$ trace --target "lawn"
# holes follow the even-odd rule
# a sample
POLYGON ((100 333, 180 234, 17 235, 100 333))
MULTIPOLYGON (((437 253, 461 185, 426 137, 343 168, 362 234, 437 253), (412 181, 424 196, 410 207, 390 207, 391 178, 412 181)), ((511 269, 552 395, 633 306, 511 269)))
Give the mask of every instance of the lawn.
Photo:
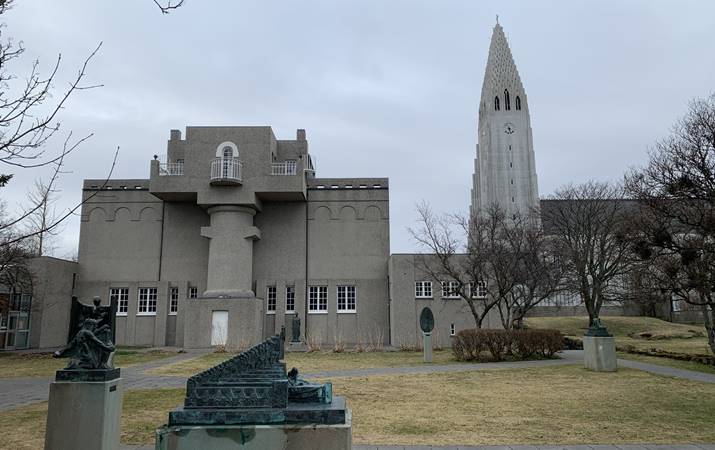
MULTIPOLYGON (((414 444, 431 445, 522 444, 640 443, 715 442, 715 385, 659 376, 635 370, 622 369, 615 373, 595 373, 574 365, 531 369, 478 371, 440 374, 337 378, 333 379, 335 395, 345 395, 353 412, 353 435, 355 444, 414 444)), ((152 444, 154 428, 166 421, 168 411, 182 402, 184 389, 159 389, 146 391, 130 391, 125 394, 122 434, 124 444, 152 444)), ((0 430, 4 445, 15 450, 41 448, 47 404, 38 404, 0 413, 0 430)))
MULTIPOLYGON (((0 378, 29 377, 48 377, 53 375, 55 371, 63 368, 68 364, 68 359, 60 359, 52 358, 51 353, 25 353, 25 354, 5 352, 0 352, 0 378)), ((156 351, 144 351, 128 349, 120 349, 116 351, 114 363, 118 367, 129 367, 135 365, 141 364, 176 355, 176 352, 156 351)))
POLYGON ((663 357, 659 357, 635 354, 622 352, 618 352, 618 358, 642 362, 686 370, 701 372, 715 375, 715 366, 699 363, 700 362, 679 360, 663 357))
MULTIPOLYGON (((707 355, 711 354, 707 341, 706 333, 704 327, 700 325, 689 325, 673 323, 650 317, 635 317, 607 316, 600 319, 615 338, 617 346, 631 345, 640 350, 658 349, 673 352, 707 355)), ((531 317, 526 320, 526 325, 535 328, 552 328, 561 330, 563 334, 567 336, 582 337, 588 326, 588 317, 531 317)))
MULTIPOLYGON (((287 368, 297 367, 301 373, 312 373, 330 371, 385 367, 414 366, 423 364, 423 352, 375 352, 357 353, 351 352, 337 353, 325 351, 308 353, 300 352, 288 352, 285 356, 287 368)), ((231 353, 209 353, 196 358, 175 363, 148 371, 149 373, 158 375, 191 376, 236 355, 231 353)), ((440 350, 433 353, 433 364, 457 363, 450 350, 440 350)))

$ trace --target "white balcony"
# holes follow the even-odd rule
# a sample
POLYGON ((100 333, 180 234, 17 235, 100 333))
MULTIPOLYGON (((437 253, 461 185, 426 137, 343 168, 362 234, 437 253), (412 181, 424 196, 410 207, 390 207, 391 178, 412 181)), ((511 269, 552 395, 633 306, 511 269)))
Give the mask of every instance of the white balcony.
POLYGON ((288 160, 288 161, 273 163, 271 165, 271 175, 284 176, 296 175, 297 171, 297 162, 294 160, 288 160))
POLYGON ((179 176, 184 174, 184 162, 178 162, 174 163, 159 163, 159 176, 179 176))
POLYGON ((219 157, 211 160, 211 176, 210 183, 213 185, 238 185, 242 184, 242 161, 238 158, 223 158, 219 157))

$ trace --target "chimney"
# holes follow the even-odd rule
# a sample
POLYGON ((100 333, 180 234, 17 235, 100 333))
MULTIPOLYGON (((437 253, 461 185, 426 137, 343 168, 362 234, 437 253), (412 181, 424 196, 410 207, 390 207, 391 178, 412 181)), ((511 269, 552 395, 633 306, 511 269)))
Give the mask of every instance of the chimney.
POLYGON ((181 131, 172 129, 171 131, 170 129, 170 140, 180 140, 181 138, 181 131))
POLYGON ((297 129, 297 140, 300 141, 306 141, 306 134, 305 129, 297 129))

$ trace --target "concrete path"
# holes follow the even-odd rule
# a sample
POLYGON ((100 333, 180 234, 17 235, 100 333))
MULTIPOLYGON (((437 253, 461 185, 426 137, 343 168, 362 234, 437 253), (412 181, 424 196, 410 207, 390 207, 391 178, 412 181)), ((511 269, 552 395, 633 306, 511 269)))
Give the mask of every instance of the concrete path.
MULTIPOLYGON (((339 371, 328 371, 303 374, 309 378, 327 378, 392 375, 444 373, 470 371, 545 367, 583 363, 583 351, 562 351, 561 359, 517 362, 453 364, 358 369, 339 371)), ((146 374, 147 370, 200 356, 209 350, 184 352, 175 356, 132 367, 121 369, 126 389, 177 388, 185 387, 186 377, 162 376, 146 374)), ((9 379, 0 379, 0 412, 20 406, 47 400, 51 378, 11 378, 9 379)), ((659 375, 675 377, 700 382, 715 383, 715 375, 634 361, 618 359, 619 366, 645 371, 659 375)))
MULTIPOLYGON (((661 444, 657 445, 649 444, 626 444, 622 445, 517 445, 489 446, 485 445, 479 446, 409 446, 355 445, 351 448, 354 450, 715 450, 715 444, 675 444, 665 445, 661 444)), ((154 446, 121 446, 120 450, 153 450, 154 446)))

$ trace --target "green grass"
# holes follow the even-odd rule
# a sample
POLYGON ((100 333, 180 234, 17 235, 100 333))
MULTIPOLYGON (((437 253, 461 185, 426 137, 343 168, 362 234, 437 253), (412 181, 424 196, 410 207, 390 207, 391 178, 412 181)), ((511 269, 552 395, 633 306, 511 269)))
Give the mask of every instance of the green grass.
MULTIPOLYGON (((69 360, 52 358, 51 353, 20 353, 0 352, 0 378, 33 377, 47 377, 53 375, 55 371, 64 368, 69 360)), ((114 362, 116 367, 128 367, 161 359, 176 355, 176 353, 161 351, 142 351, 119 348, 116 353, 114 362)))
MULTIPOLYGON (((494 370, 436 374, 377 376, 333 379, 335 395, 345 396, 353 413, 353 439, 356 444, 466 445, 547 444, 578 444, 593 442, 608 444, 649 443, 715 442, 715 385, 661 376, 634 370, 622 369, 615 373, 600 373, 588 371, 576 365, 514 370, 494 370)), ((166 422, 168 412, 183 401, 184 389, 156 389, 125 392, 121 440, 126 444, 152 444, 154 428, 166 422)), ((42 448, 47 404, 43 403, 0 413, 0 434, 3 445, 14 450, 42 448)))
MULTIPOLYGON (((682 353, 707 355, 711 354, 708 344, 704 327, 700 325, 690 325, 671 323, 659 319, 647 317, 633 317, 607 316, 600 318, 609 331, 615 336, 617 346, 631 345, 640 350, 648 350, 655 349, 682 353)), ((582 337, 588 326, 588 317, 582 316, 580 317, 533 317, 526 319, 526 325, 535 328, 548 328, 559 329, 565 336, 582 337)))
MULTIPOLYGON (((370 368, 424 365, 422 352, 365 352, 361 353, 349 352, 337 353, 325 351, 308 353, 300 352, 288 352, 285 357, 287 368, 297 367, 301 373, 309 373, 370 368)), ((234 353, 210 353, 191 359, 168 365, 148 371, 148 373, 157 375, 190 376, 209 368, 234 356, 234 353)), ((438 350, 433 352, 433 364, 457 363, 450 350, 438 350)))

